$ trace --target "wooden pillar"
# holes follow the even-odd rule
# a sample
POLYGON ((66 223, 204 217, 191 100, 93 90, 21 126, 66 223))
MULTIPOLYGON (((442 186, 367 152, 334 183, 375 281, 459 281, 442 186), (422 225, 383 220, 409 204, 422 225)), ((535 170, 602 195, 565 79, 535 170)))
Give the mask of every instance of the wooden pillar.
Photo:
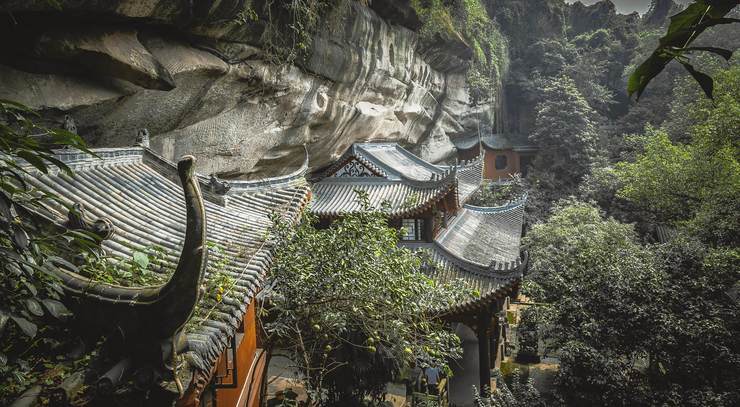
POLYGON ((500 337, 501 327, 497 318, 492 321, 489 331, 490 351, 490 367, 494 369, 501 367, 499 363, 500 346, 500 337))
POLYGON ((480 384, 479 391, 482 396, 486 396, 488 391, 490 391, 491 374, 490 353, 490 323, 491 315, 489 310, 482 310, 478 316, 477 332, 479 351, 479 372, 480 384))

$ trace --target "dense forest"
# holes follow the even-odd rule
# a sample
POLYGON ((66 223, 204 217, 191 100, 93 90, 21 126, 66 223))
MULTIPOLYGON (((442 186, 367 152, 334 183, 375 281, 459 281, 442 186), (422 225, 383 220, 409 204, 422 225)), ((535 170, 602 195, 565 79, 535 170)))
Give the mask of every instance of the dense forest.
MULTIPOLYGON (((481 206, 496 206, 527 193, 523 248, 530 258, 520 291, 530 305, 519 317, 518 352, 559 360, 550 393, 540 394, 522 371, 506 372, 493 392, 474 390, 478 406, 740 406, 740 65, 736 51, 740 46, 740 9, 731 3, 724 21, 692 37, 691 52, 674 55, 636 98, 628 90, 629 76, 652 55, 670 29, 671 17, 687 7, 668 0, 654 0, 647 14, 619 15, 609 0, 589 6, 557 0, 411 0, 412 14, 395 14, 392 21, 416 27, 419 43, 440 66, 465 62, 466 117, 455 131, 457 135, 522 134, 539 151, 524 175, 517 174, 509 184, 484 183, 472 202, 481 206), (464 53, 447 55, 451 44, 465 44, 464 53)), ((262 314, 265 348, 292 348, 314 405, 373 405, 385 396, 385 386, 418 364, 444 366, 461 356, 460 339, 427 310, 481 295, 461 284, 437 284, 421 272, 430 261, 397 246, 400 237, 384 218, 384 208, 373 208, 360 193, 364 213, 344 217, 323 229, 317 219, 305 213, 298 226, 274 215, 275 264, 266 284, 275 294, 262 314)), ((0 404, 9 405, 30 388, 45 386, 55 388, 98 356, 100 344, 70 362, 64 357, 78 350, 65 341, 72 313, 64 303, 64 291, 47 270, 66 267, 103 284, 146 286, 161 282, 162 275, 152 272, 169 254, 156 247, 134 252, 130 258, 114 260, 98 249, 99 237, 79 232, 60 232, 39 226, 38 216, 55 197, 28 186, 19 159, 43 173, 60 172, 72 177, 72 171, 53 156, 57 147, 90 150, 72 123, 63 130, 40 125, 49 119, 14 101, 0 99, 0 294, 0 404)), ((266 23, 261 39, 266 64, 313 69, 311 49, 317 31, 334 29, 331 8, 350 7, 343 1, 295 1, 266 23)), ((226 277, 202 288, 211 304, 219 304, 234 281, 226 277)), ((244 4, 239 17, 245 22, 262 21, 274 5, 244 4)), ((712 0, 699 0, 691 4, 713 8, 712 0)), ((214 245, 208 249, 224 258, 224 249, 214 245)), ((445 120, 441 108, 432 121, 445 120)), ((435 129, 422 132, 430 139, 435 129)))
MULTIPOLYGON (((674 61, 650 84, 639 102, 629 101, 623 79, 651 53, 677 5, 655 1, 650 11, 639 20, 608 15, 608 6, 586 8, 576 3, 562 35, 523 44, 524 52, 511 58, 512 81, 507 87, 509 110, 513 110, 514 124, 541 148, 525 182, 530 187, 530 228, 527 238, 533 261, 525 292, 545 305, 526 315, 535 321, 546 350, 560 356, 561 368, 556 379, 555 402, 570 405, 732 405, 738 403, 738 318, 737 285, 740 267, 738 244, 740 177, 739 161, 740 73, 736 57, 728 63, 718 56, 695 55, 691 59, 715 78, 714 100, 707 99, 698 84, 674 61)), ((696 43, 737 50, 739 37, 737 27, 716 27, 699 38, 696 43)))

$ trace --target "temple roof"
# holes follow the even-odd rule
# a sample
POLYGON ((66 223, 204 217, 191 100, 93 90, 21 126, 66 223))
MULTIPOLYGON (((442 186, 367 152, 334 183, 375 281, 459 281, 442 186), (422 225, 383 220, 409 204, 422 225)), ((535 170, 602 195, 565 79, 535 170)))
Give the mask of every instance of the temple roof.
MULTIPOLYGON (((29 177, 28 182, 43 190, 56 193, 66 205, 81 203, 90 217, 111 219, 116 232, 101 244, 108 254, 120 258, 131 258, 132 253, 156 246, 164 249, 167 268, 172 270, 178 262, 186 230, 186 214, 182 188, 178 184, 174 164, 141 147, 92 150, 99 158, 73 150, 58 150, 56 157, 75 171, 75 177, 59 172, 29 177)), ((219 250, 211 250, 204 284, 224 273, 233 279, 234 286, 223 293, 223 300, 197 309, 186 330, 191 347, 190 359, 195 367, 209 375, 213 365, 236 331, 248 306, 261 286, 272 259, 268 229, 273 225, 269 217, 273 211, 295 219, 311 195, 303 172, 271 180, 242 181, 225 193, 221 203, 205 200, 207 240, 219 250)), ((50 206, 51 214, 61 222, 67 218, 68 210, 62 205, 50 206)))
POLYGON ((361 210, 362 206, 355 191, 367 192, 372 208, 380 208, 382 203, 387 203, 390 216, 397 217, 412 215, 422 212, 452 192, 456 193, 458 202, 465 202, 478 188, 482 181, 483 161, 478 159, 456 165, 435 165, 425 161, 394 143, 356 143, 333 165, 324 172, 322 178, 312 186, 314 195, 311 206, 311 211, 320 216, 336 216, 361 210))
POLYGON ((465 205, 455 218, 432 243, 402 243, 403 246, 415 251, 420 251, 429 255, 425 269, 428 275, 438 282, 445 283, 461 280, 471 289, 479 293, 480 297, 471 299, 463 304, 457 304, 444 312, 451 312, 453 307, 456 311, 476 308, 484 302, 495 299, 496 294, 517 284, 522 276, 527 261, 520 256, 521 233, 526 196, 500 207, 477 207, 465 205))
POLYGON ((427 181, 435 177, 439 177, 444 175, 444 169, 427 162, 418 157, 395 143, 355 143, 345 156, 348 155, 360 159, 361 161, 374 167, 380 171, 382 176, 390 180, 401 180, 405 178, 418 181, 427 181))
POLYGON ((515 151, 534 151, 538 148, 530 142, 527 135, 516 133, 508 133, 506 134, 489 134, 480 136, 476 135, 472 135, 467 137, 451 140, 455 147, 461 150, 466 150, 474 148, 478 148, 479 142, 483 144, 486 148, 497 150, 512 149, 515 151))
POLYGON ((475 159, 473 160, 461 163, 456 166, 437 166, 438 168, 449 169, 456 167, 458 186, 458 199, 461 204, 463 204, 477 191, 481 184, 483 179, 483 170, 484 164, 482 159, 475 159))
POLYGON ((472 264, 482 267, 488 267, 493 264, 513 262, 519 257, 525 197, 509 204, 497 207, 480 207, 465 205, 448 227, 440 234, 436 241, 447 251, 456 257, 472 264))
POLYGON ((312 190, 314 196, 312 200, 310 208, 312 212, 321 216, 333 216, 362 211, 362 205, 358 198, 358 190, 367 193, 371 208, 381 208, 383 204, 388 204, 388 214, 395 217, 408 216, 424 211, 433 203, 445 196, 454 187, 454 183, 450 180, 427 186, 416 186, 401 182, 378 178, 367 177, 357 178, 329 177, 313 185, 312 190))

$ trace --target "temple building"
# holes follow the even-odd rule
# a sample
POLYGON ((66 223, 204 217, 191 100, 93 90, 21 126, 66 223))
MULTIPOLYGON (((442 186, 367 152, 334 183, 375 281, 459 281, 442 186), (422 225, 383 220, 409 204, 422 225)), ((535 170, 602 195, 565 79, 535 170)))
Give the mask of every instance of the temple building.
POLYGON ((483 151, 484 159, 484 179, 499 181, 507 180, 514 174, 527 175, 528 169, 536 155, 537 147, 530 143, 526 135, 518 134, 491 134, 484 136, 474 135, 466 138, 456 139, 453 142, 460 158, 469 160, 478 157, 483 151))
POLYGON ((482 161, 476 160, 452 166, 441 166, 433 165, 421 159, 394 143, 359 143, 353 145, 337 162, 324 171, 312 188, 315 197, 311 205, 311 211, 322 219, 328 221, 344 214, 363 210, 357 196, 358 191, 367 195, 371 208, 378 208, 386 204, 391 225, 403 229, 402 239, 408 241, 431 242, 455 215, 461 201, 465 202, 480 185, 482 161))
POLYGON ((458 331, 463 340, 477 343, 477 352, 465 350, 464 358, 471 359, 473 352, 478 354, 476 368, 457 373, 451 380, 449 395, 451 403, 470 402, 470 374, 477 376, 474 384, 480 389, 491 386, 491 369, 499 366, 506 346, 507 321, 504 317, 510 298, 516 294, 526 265, 526 253, 521 252, 520 244, 526 196, 498 207, 478 207, 465 204, 482 182, 483 162, 479 157, 451 166, 434 165, 423 160, 394 143, 356 143, 336 163, 325 170, 312 186, 314 196, 309 208, 326 223, 345 214, 363 210, 356 190, 366 196, 372 208, 383 208, 388 214, 390 224, 400 229, 400 244, 425 255, 424 270, 438 282, 461 280, 479 295, 463 303, 437 311, 449 322, 458 324, 458 331))
POLYGON ((28 183, 41 190, 57 194, 61 200, 35 216, 62 232, 75 231, 90 235, 106 255, 121 260, 114 266, 130 274, 130 282, 116 284, 90 279, 81 271, 89 260, 72 254, 59 262, 56 273, 75 316, 70 332, 80 337, 81 355, 100 350, 85 380, 93 383, 94 402, 115 405, 140 405, 143 396, 150 402, 183 406, 260 406, 267 359, 261 347, 255 300, 272 262, 271 213, 296 221, 306 206, 326 224, 344 214, 381 207, 388 215, 390 224, 401 231, 401 244, 423 257, 424 272, 439 282, 463 281, 475 294, 462 303, 432 311, 455 326, 466 344, 463 363, 450 382, 450 403, 469 402, 471 380, 480 389, 491 386, 491 369, 498 366, 506 348, 506 311, 510 297, 516 294, 526 265, 526 254, 519 251, 525 197, 498 207, 477 207, 466 204, 482 183, 484 163, 481 157, 451 165, 432 165, 394 143, 355 143, 337 162, 318 174, 312 186, 306 179, 308 156, 302 167, 290 175, 256 181, 224 181, 194 173, 194 158, 185 155, 176 165, 148 149, 146 133, 136 147, 93 149, 93 155, 73 150, 59 150, 54 157, 74 171, 74 177, 57 170, 44 175, 28 164, 28 183), (127 259, 156 248, 156 283, 136 283, 135 269, 127 259), (371 208, 362 205, 357 196, 364 195, 371 208))
MULTIPOLYGON (((228 183, 194 174, 192 157, 185 157, 175 165, 143 146, 129 148, 94 149, 95 156, 74 150, 60 150, 55 157, 75 171, 74 178, 61 171, 43 175, 28 165, 28 182, 39 189, 58 194, 62 201, 44 213, 35 214, 62 230, 84 231, 96 235, 107 255, 124 260, 155 247, 161 254, 158 265, 162 274, 162 283, 154 286, 130 287, 94 281, 77 273, 71 259, 56 271, 75 313, 73 333, 80 336, 85 352, 90 352, 104 338, 99 358, 91 363, 96 369, 85 373, 93 376, 95 405, 143 405, 139 397, 146 395, 148 405, 168 405, 176 400, 179 406, 259 406, 265 358, 260 347, 254 300, 271 263, 270 214, 274 212, 294 220, 311 197, 305 178, 306 165, 292 175, 253 182, 239 181, 228 183)), ((126 269, 126 261, 117 264, 126 269)))

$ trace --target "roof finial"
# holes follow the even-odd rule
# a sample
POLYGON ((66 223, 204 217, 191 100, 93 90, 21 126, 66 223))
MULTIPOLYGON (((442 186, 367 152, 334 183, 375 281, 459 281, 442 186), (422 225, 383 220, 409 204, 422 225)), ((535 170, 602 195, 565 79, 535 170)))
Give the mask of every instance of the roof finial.
POLYGON ((63 126, 64 130, 65 130, 72 133, 77 134, 77 128, 74 119, 68 114, 64 116, 64 122, 63 126))
POLYGON ((229 182, 222 180, 218 179, 218 178, 215 174, 211 174, 209 180, 210 192, 221 195, 226 194, 231 188, 229 182))
POLYGON ((148 130, 145 128, 143 128, 138 130, 136 139, 136 143, 135 145, 145 148, 150 148, 150 138, 148 130))

